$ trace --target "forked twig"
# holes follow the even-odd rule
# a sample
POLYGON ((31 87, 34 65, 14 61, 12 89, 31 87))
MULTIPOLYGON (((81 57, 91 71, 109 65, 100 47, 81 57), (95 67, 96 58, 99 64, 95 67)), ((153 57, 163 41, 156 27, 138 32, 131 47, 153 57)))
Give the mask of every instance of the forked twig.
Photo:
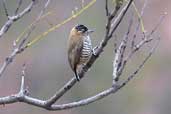
POLYGON ((5 13, 8 18, 8 19, 5 23, 0 29, 0 37, 1 39, 3 35, 8 31, 12 24, 21 18, 25 15, 30 12, 33 7, 34 3, 35 5, 35 0, 31 0, 33 1, 21 12, 13 16, 9 16, 6 6, 5 0, 3 0, 3 2, 4 6, 3 4, 5 11, 5 13))
MULTIPOLYGON (((17 54, 19 54, 24 51, 24 50, 23 46, 29 37, 31 33, 34 29, 36 25, 38 20, 40 19, 44 12, 50 2, 50 0, 47 0, 45 4, 45 5, 36 19, 35 23, 33 24, 32 25, 25 36, 24 37, 21 41, 18 46, 16 45, 18 44, 14 43, 14 48, 10 55, 6 58, 3 64, 0 68, 0 77, 1 77, 8 66, 13 61, 17 54)), ((22 15, 26 14, 23 12, 26 12, 31 9, 29 8, 32 7, 33 3, 32 4, 31 2, 30 7, 26 8, 25 11, 24 11, 17 15, 22 15)), ((36 0, 32 0, 34 1, 36 0)))

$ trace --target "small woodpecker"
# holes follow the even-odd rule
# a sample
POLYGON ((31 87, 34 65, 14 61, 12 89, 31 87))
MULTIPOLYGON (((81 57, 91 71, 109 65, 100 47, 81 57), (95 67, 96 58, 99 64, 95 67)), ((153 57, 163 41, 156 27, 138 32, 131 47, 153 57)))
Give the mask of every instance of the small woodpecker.
POLYGON ((77 81, 81 80, 80 79, 79 72, 81 67, 83 67, 87 62, 91 56, 92 54, 92 47, 91 40, 89 34, 93 32, 93 31, 88 29, 86 26, 79 24, 72 28, 72 29, 69 36, 68 45, 68 59, 71 69, 74 71, 77 81))

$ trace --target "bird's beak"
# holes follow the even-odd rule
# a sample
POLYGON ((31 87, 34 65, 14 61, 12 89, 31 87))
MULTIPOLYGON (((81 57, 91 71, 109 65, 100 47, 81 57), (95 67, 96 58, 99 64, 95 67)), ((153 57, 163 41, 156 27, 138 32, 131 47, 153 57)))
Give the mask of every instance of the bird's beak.
POLYGON ((88 34, 93 33, 95 31, 93 30, 88 30, 88 32, 87 30, 88 34))

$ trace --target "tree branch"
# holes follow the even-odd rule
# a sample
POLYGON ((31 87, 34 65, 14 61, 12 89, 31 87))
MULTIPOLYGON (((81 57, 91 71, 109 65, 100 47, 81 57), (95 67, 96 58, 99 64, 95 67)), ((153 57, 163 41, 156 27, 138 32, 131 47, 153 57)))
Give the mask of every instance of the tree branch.
POLYGON ((31 11, 31 9, 32 9, 35 2, 35 0, 31 0, 33 1, 28 5, 29 6, 25 8, 22 12, 17 14, 13 16, 9 16, 7 10, 5 3, 5 0, 3 0, 3 2, 4 6, 3 4, 5 11, 5 13, 8 18, 8 19, 5 24, 4 24, 0 30, 0 38, 5 34, 14 22, 18 20, 31 11))
POLYGON ((108 0, 105 0, 105 6, 106 16, 109 16, 109 11, 108 4, 108 0))
MULTIPOLYGON (((144 13, 144 9, 145 9, 148 1, 148 0, 145 0, 144 4, 144 3, 141 11, 140 17, 138 17, 138 23, 137 23, 137 26, 135 27, 135 30, 133 34, 133 37, 131 42, 131 47, 133 49, 135 45, 135 39, 136 39, 137 33, 139 31, 140 25, 141 24, 142 17, 144 13)), ((143 33, 144 35, 145 33, 143 33)), ((144 31, 143 31, 144 32, 144 31)), ((144 36, 145 36, 145 35, 144 36)))
POLYGON ((120 76, 119 72, 121 69, 124 55, 126 47, 127 47, 127 44, 129 36, 128 36, 130 32, 133 21, 133 17, 132 15, 129 23, 128 30, 120 44, 120 45, 116 51, 115 57, 113 63, 113 82, 112 80, 114 86, 119 79, 119 75, 120 76))
POLYGON ((9 15, 8 12, 6 5, 6 0, 2 0, 3 6, 5 13, 5 14, 7 17, 7 19, 9 15))
POLYGON ((116 30, 120 24, 123 19, 123 18, 128 10, 128 9, 132 3, 133 1, 134 0, 130 0, 127 4, 121 11, 120 13, 117 17, 112 24, 113 26, 113 30, 112 28, 110 35, 109 33, 109 37, 110 39, 113 35, 113 34, 116 30))
POLYGON ((1 98, 0 99, 0 104, 9 104, 17 102, 22 102, 26 103, 43 108, 49 110, 55 111, 58 110, 63 110, 78 107, 82 106, 87 105, 94 102, 99 100, 107 96, 115 93, 126 85, 130 80, 136 76, 136 75, 142 68, 146 62, 151 56, 156 48, 158 44, 158 42, 152 49, 145 59, 144 60, 136 70, 130 75, 126 81, 125 81, 120 85, 112 87, 101 92, 95 95, 79 101, 69 103, 58 105, 53 105, 47 106, 47 101, 40 100, 26 95, 27 94, 22 93, 21 95, 21 91, 25 90, 24 89, 24 84, 25 68, 23 68, 22 75, 22 79, 21 83, 20 92, 17 94, 1 98))
POLYGON ((154 45, 152 49, 151 49, 149 53, 146 57, 138 67, 127 79, 128 80, 126 80, 119 86, 121 87, 125 86, 128 82, 132 80, 136 75, 137 73, 138 75, 138 73, 142 68, 147 61, 152 55, 157 47, 159 43, 159 39, 157 43, 155 44, 157 45, 154 45))
POLYGON ((18 5, 15 11, 15 16, 17 14, 22 4, 23 0, 19 0, 18 5))
MULTIPOLYGON (((0 69, 0 77, 1 77, 6 69, 10 63, 12 63, 15 58, 17 54, 19 54, 25 50, 26 48, 24 45, 27 40, 32 32, 35 28, 38 21, 41 17, 45 11, 45 10, 50 2, 50 0, 47 0, 43 8, 38 15, 35 21, 29 29, 27 33, 18 45, 18 47, 15 40, 14 43, 13 48, 14 46, 14 48, 10 55, 6 58, 1 68, 0 69)), ((32 0, 32 2, 29 6, 29 7, 27 7, 24 11, 17 15, 21 15, 16 17, 19 17, 25 14, 24 12, 28 12, 30 8, 31 7, 32 7, 33 4, 35 0, 32 0)))

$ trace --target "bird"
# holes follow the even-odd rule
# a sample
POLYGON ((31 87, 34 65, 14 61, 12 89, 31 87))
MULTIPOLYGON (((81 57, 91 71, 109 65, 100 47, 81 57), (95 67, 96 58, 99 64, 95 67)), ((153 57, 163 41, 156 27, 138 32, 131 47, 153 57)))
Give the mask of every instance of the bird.
POLYGON ((91 41, 90 36, 91 33, 95 31, 88 29, 85 25, 81 24, 79 24, 75 26, 71 29, 69 36, 68 43, 68 59, 70 66, 74 73, 76 77, 77 81, 80 81, 80 78, 79 73, 81 68, 87 63, 90 58, 92 54, 92 45, 91 41))

